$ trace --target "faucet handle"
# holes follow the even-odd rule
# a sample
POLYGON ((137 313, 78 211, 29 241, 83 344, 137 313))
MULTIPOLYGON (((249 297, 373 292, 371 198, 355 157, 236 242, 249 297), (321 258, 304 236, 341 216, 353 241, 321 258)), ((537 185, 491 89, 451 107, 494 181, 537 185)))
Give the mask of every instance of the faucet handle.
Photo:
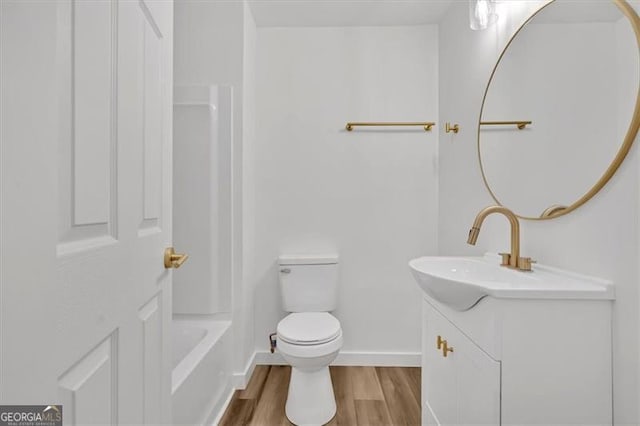
POLYGON ((510 263, 511 254, 509 253, 499 253, 502 259, 501 262, 501 266, 508 266, 510 263))
POLYGON ((533 260, 529 257, 520 257, 518 260, 518 269, 524 271, 531 271, 532 269, 532 264, 538 263, 534 260, 533 260))

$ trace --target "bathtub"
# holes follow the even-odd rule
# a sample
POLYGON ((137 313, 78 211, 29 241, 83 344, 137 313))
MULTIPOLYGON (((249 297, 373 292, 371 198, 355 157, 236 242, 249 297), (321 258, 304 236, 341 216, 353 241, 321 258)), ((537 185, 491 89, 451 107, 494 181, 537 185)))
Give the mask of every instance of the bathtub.
POLYGON ((191 425, 208 423, 224 405, 227 396, 231 391, 232 382, 231 371, 231 344, 230 321, 204 318, 190 315, 175 315, 172 322, 172 415, 173 425, 191 425))

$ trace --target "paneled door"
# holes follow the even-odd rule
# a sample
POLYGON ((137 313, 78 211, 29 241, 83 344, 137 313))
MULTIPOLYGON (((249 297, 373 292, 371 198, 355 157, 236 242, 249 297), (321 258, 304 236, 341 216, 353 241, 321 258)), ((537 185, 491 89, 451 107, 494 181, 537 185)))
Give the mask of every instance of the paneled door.
POLYGON ((173 4, 166 0, 68 0, 19 2, 2 0, 3 113, 2 164, 2 262, 1 330, 2 358, 0 404, 62 404, 65 424, 156 424, 170 421, 170 363, 171 273, 163 264, 164 249, 171 245, 171 161, 173 4), (31 200, 38 211, 17 211, 22 199, 31 200), (44 126, 42 132, 29 126, 44 126))

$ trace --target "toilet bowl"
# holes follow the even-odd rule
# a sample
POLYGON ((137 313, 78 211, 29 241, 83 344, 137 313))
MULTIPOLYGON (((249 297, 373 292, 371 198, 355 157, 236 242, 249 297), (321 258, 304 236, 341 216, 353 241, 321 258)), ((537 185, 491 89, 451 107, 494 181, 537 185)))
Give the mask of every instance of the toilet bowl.
POLYGON ((284 359, 291 365, 292 369, 285 409, 286 416, 293 423, 299 426, 304 425, 322 425, 328 423, 334 416, 336 412, 336 404, 328 365, 336 358, 343 343, 342 332, 339 321, 327 312, 299 312, 290 314, 279 322, 277 329, 277 346, 284 359))

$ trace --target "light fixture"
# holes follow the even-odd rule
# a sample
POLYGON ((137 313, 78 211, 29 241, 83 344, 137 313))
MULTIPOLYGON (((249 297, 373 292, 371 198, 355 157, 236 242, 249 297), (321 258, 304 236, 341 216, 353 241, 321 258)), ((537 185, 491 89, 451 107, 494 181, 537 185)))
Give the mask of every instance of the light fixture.
POLYGON ((498 16, 495 12, 495 0, 469 0, 469 14, 470 26, 472 30, 483 30, 494 24, 497 20, 498 16))

